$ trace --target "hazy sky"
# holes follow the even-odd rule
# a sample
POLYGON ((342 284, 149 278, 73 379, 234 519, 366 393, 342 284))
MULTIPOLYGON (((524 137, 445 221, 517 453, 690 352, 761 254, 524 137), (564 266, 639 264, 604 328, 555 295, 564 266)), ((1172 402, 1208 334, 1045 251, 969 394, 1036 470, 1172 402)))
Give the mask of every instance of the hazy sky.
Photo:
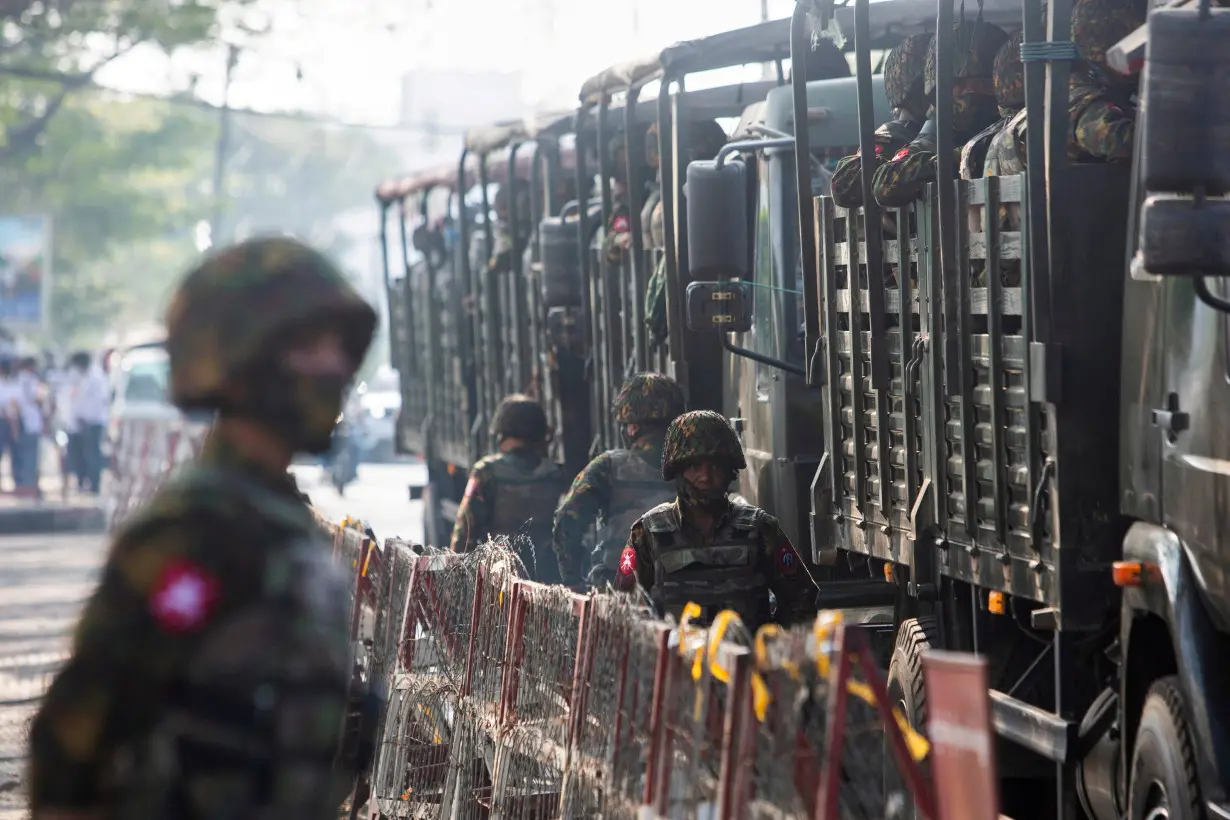
MULTIPOLYGON (((398 118, 401 76, 418 69, 462 69, 523 71, 528 102, 553 109, 573 105, 582 81, 609 65, 652 52, 672 43, 756 23, 762 12, 758 0, 432 0, 262 0, 262 15, 272 21, 272 33, 258 39, 227 37, 252 43, 243 53, 232 85, 231 102, 236 106, 267 110, 306 110, 358 122, 393 124, 398 118)), ((107 68, 98 78, 104 84, 136 91, 160 93, 187 88, 197 76, 197 93, 209 101, 220 102, 226 52, 180 54, 172 61, 156 53, 138 52, 107 68)), ((789 0, 768 0, 770 18, 787 17, 794 4, 789 0)))

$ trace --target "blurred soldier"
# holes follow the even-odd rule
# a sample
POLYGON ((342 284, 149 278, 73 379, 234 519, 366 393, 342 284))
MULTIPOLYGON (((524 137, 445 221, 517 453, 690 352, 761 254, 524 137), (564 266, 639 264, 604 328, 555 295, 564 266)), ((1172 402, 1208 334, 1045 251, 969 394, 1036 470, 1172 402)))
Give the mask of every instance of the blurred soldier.
MULTIPOLYGON (((962 149, 959 172, 962 179, 975 179, 987 175, 1004 175, 1005 170, 999 166, 998 148, 992 148, 1024 108, 1024 78, 1023 63, 1020 57, 1020 46, 1023 40, 1023 31, 1018 31, 1010 37, 1001 48, 994 61, 992 74, 997 105, 1000 119, 967 142, 962 149), (989 165, 995 163, 993 172, 989 165)), ((1020 173, 1020 170, 1009 170, 1007 174, 1020 173)))
MULTIPOLYGON (((353 687, 348 584, 331 557, 330 546, 286 475, 293 454, 327 450, 344 391, 368 349, 377 317, 324 256, 290 239, 264 237, 230 247, 206 259, 180 283, 166 318, 172 400, 181 408, 219 413, 200 458, 164 485, 115 537, 102 577, 76 629, 72 656, 54 681, 30 729, 29 786, 33 817, 91 816, 116 818, 257 817, 335 818, 354 776, 369 763, 375 723, 364 721, 362 748, 353 758, 338 746, 353 687)), ((364 695, 361 713, 371 719, 383 709, 377 697, 364 695)))
MULTIPOLYGON (((884 86, 886 95, 895 117, 881 126, 875 131, 876 163, 881 163, 886 155, 891 157, 917 135, 927 112, 928 101, 924 91, 924 69, 932 37, 930 34, 916 34, 906 38, 889 52, 884 64, 884 86)), ((851 208, 862 206, 861 151, 838 161, 832 180, 832 195, 836 205, 851 208)))
MULTIPOLYGON (((924 93, 935 98, 937 104, 951 105, 954 143, 958 152, 955 158, 959 163, 959 150, 968 139, 996 120, 998 111, 991 81, 992 63, 1008 35, 994 25, 978 19, 973 21, 963 20, 955 25, 953 84, 950 93, 938 94, 936 87, 936 41, 932 41, 924 71, 924 93)), ((933 105, 923 126, 916 137, 877 169, 873 183, 873 191, 878 203, 885 207, 901 207, 918 198, 928 184, 936 179, 937 131, 933 105)))
POLYGON ((648 592, 660 611, 679 618, 687 602, 702 606, 701 624, 708 624, 721 609, 734 609, 750 631, 771 620, 787 625, 815 616, 817 589, 804 564, 775 518, 758 508, 729 500, 727 492, 739 469, 747 467, 742 448, 733 429, 723 415, 710 411, 693 411, 676 418, 666 433, 662 462, 662 478, 676 482, 676 498, 645 513, 633 524, 628 542, 620 556, 616 588, 627 592, 639 585, 648 592), (777 598, 777 612, 770 616, 769 591, 777 598))
POLYGON ((604 229, 602 243, 602 259, 607 263, 617 265, 622 264, 631 246, 631 223, 628 205, 627 176, 627 142, 625 133, 621 132, 608 141, 608 155, 611 166, 612 211, 604 229))
MULTIPOLYGON (((660 258, 647 284, 644 307, 651 348, 664 343, 668 334, 665 290, 666 274, 666 259, 664 253, 660 258)), ((715 120, 689 121, 684 127, 683 142, 685 168, 680 170, 682 176, 688 162, 704 159, 714 159, 727 140, 727 134, 715 120)), ((647 223, 650 233, 651 247, 666 249, 662 200, 659 198, 647 223)), ((658 132, 656 122, 650 129, 651 137, 647 137, 646 150, 649 164, 657 170, 660 164, 658 132)), ((682 204, 676 197, 676 207, 682 204)))
POLYGON ((1132 99, 1137 90, 1135 78, 1118 74, 1107 64, 1107 53, 1110 48, 1145 22, 1144 9, 1134 0, 1078 0, 1072 10, 1072 38, 1078 47, 1082 59, 1072 68, 1069 91, 1069 115, 1073 130, 1069 144, 1069 159, 1073 161, 1105 160, 1126 161, 1131 159, 1135 121, 1135 109, 1132 99))
POLYGON ((598 588, 615 581, 619 558, 632 523, 647 510, 673 497, 675 488, 660 477, 662 443, 667 425, 685 409, 683 393, 674 380, 658 373, 640 373, 625 381, 613 404, 614 417, 620 427, 626 448, 608 451, 595 458, 576 478, 556 513, 553 543, 565 582, 572 586, 579 586, 587 570, 589 584, 598 588), (580 547, 585 532, 601 516, 597 545, 587 561, 580 547))
POLYGON ((506 397, 497 408, 491 427, 499 452, 474 464, 458 513, 451 543, 453 552, 468 552, 487 538, 504 536, 513 542, 533 580, 545 583, 558 583, 560 579, 558 564, 547 546, 551 540, 552 517, 567 480, 560 466, 545 455, 551 433, 541 404, 524 395, 514 394, 506 397))

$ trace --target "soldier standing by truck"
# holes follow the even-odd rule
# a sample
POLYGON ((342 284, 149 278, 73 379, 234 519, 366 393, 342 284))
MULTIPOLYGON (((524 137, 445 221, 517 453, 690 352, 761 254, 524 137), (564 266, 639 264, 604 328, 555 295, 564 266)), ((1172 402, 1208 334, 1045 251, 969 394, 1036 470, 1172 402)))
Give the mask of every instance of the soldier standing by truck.
POLYGON ((625 447, 601 453, 578 475, 556 513, 553 544, 565 583, 575 586, 582 584, 582 574, 588 570, 587 580, 591 586, 602 587, 616 580, 619 557, 633 521, 647 510, 674 496, 674 487, 660 477, 662 445, 667 426, 686 409, 682 391, 672 379, 658 373, 642 373, 631 377, 623 386, 615 400, 613 409, 616 422, 620 425, 625 447), (579 548, 584 533, 600 516, 601 524, 597 546, 587 561, 579 548))
POLYGON ((545 583, 559 583, 559 566, 547 547, 550 542, 552 514, 566 483, 562 467, 545 456, 550 434, 545 414, 540 404, 524 395, 514 394, 506 397, 497 409, 491 427, 499 452, 474 464, 458 513, 450 545, 453 552, 470 552, 479 542, 492 537, 503 537, 511 540, 533 580, 545 583))
POLYGON ((733 609, 750 631, 770 621, 791 625, 815 615, 816 585, 776 519, 757 507, 729 500, 728 491, 738 471, 747 467, 742 447, 733 428, 721 414, 711 411, 691 411, 674 420, 667 431, 662 458, 662 479, 675 484, 675 499, 656 506, 636 520, 619 560, 616 589, 632 592, 638 585, 647 591, 661 612, 680 618, 686 605, 693 602, 702 608, 697 624, 708 624, 721 610, 733 609), (777 598, 777 612, 769 612, 769 591, 777 598))

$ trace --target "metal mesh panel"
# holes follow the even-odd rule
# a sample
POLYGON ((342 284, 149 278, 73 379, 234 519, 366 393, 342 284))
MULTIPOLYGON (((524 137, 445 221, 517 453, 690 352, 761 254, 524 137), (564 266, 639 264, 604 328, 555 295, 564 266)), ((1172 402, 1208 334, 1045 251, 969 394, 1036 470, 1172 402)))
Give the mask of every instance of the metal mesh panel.
POLYGON ((503 711, 503 730, 497 757, 494 799, 496 812, 506 818, 558 818, 563 775, 567 765, 573 713, 572 706, 582 628, 589 599, 569 592, 565 587, 524 582, 515 587, 516 608, 506 687, 509 699, 503 711))
POLYGON ((586 662, 579 698, 582 712, 578 717, 572 757, 565 783, 563 816, 570 818, 631 818, 644 801, 652 752, 655 694, 662 654, 666 649, 667 625, 648 620, 646 612, 622 597, 596 596, 587 619, 586 662))

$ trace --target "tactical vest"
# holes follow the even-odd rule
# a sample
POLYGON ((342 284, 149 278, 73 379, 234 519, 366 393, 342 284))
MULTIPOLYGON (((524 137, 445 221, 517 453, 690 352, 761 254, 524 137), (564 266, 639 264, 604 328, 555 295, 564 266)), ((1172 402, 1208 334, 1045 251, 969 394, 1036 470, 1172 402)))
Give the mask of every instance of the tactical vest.
POLYGON ((1019 139, 1026 122, 1026 112, 1024 108, 1013 116, 1002 130, 995 137, 988 148, 985 163, 985 175, 1002 177, 1025 173, 1025 159, 1020 150, 1023 146, 1023 140, 1019 139))
POLYGON ((561 467, 545 457, 529 472, 516 456, 505 455, 491 460, 489 464, 495 486, 490 533, 515 539, 513 545, 520 555, 532 580, 544 583, 559 583, 561 579, 557 560, 551 547, 554 514, 567 483, 561 467))
POLYGON ((702 607, 702 623, 707 623, 723 609, 733 609, 749 629, 754 630, 769 620, 768 580, 760 569, 758 528, 765 515, 764 511, 752 505, 732 504, 726 521, 709 544, 697 546, 688 542, 682 532, 678 508, 673 504, 662 504, 642 517, 653 543, 654 567, 654 583, 651 595, 660 610, 679 618, 687 603, 694 602, 702 607))
POLYGON ((672 501, 676 494, 675 482, 662 481, 660 469, 648 463, 634 451, 622 449, 608 452, 612 467, 611 495, 608 508, 603 514, 596 547, 590 561, 595 570, 601 565, 602 571, 594 573, 593 583, 597 585, 614 580, 622 551, 627 544, 631 528, 637 519, 656 506, 672 501))
MULTIPOLYGON (((259 549, 257 594, 241 608, 208 623, 194 645, 179 678, 171 686, 164 715, 146 743, 120 757, 120 798, 115 815, 121 818, 209 820, 223 818, 332 820, 354 781, 355 769, 340 765, 343 727, 357 699, 364 702, 368 694, 353 689, 354 664, 350 640, 349 586, 320 531, 297 502, 279 495, 235 471, 197 466, 179 479, 188 485, 171 490, 178 493, 205 492, 243 511, 262 538, 244 549, 259 549)), ((350 766, 365 767, 368 761, 350 759, 350 766)), ((237 581, 251 585, 252 577, 237 581)))
POLYGON ((962 146, 959 164, 959 174, 962 179, 970 180, 982 178, 989 154, 990 146, 1007 121, 1006 117, 1000 120, 984 129, 962 146))

